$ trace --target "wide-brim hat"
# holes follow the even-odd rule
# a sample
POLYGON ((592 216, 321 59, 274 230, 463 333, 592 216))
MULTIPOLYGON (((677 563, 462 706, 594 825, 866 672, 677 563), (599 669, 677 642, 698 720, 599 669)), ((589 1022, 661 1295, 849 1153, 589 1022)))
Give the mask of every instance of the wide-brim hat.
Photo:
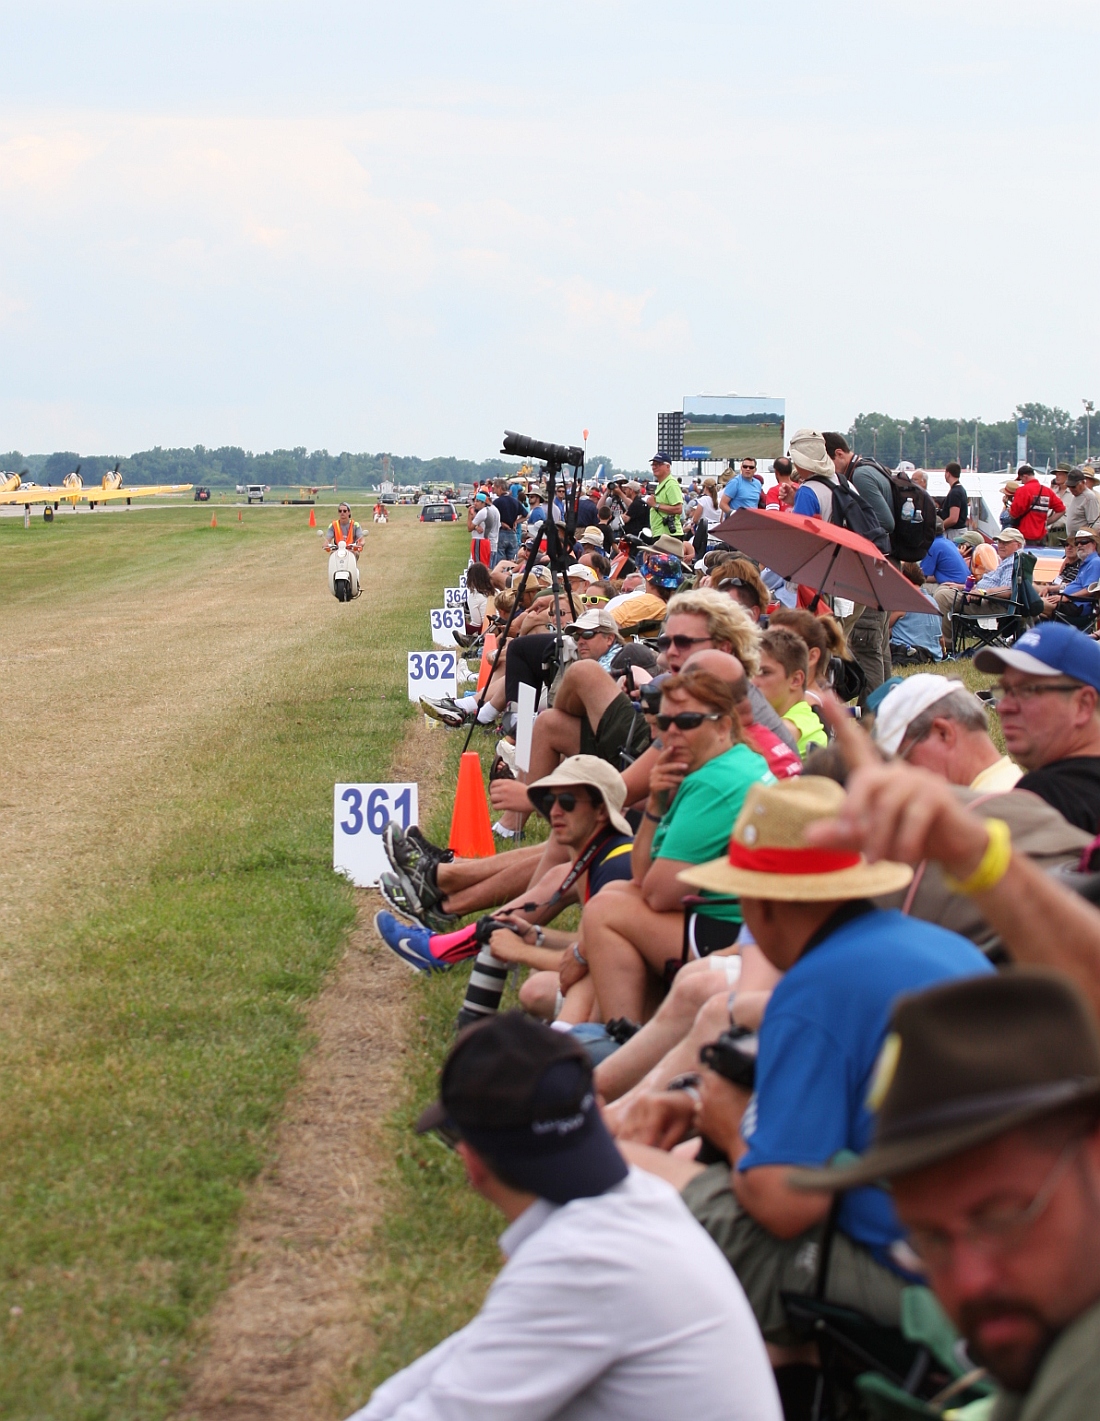
POLYGON ((984 536, 980 533, 974 530, 968 530, 959 537, 957 545, 961 547, 964 545, 975 548, 984 544, 985 540, 984 536))
POLYGON ((899 891, 910 883, 914 872, 909 866, 889 861, 869 863, 858 853, 820 849, 805 842, 805 827, 814 821, 837 818, 847 798, 841 785, 824 777, 809 776, 767 785, 758 783, 751 787, 733 829, 727 856, 682 871, 676 876, 685 883, 717 893, 777 901, 822 902, 870 898, 899 891))
POLYGON ((626 783, 615 768, 597 756, 581 754, 565 758, 550 774, 527 786, 529 794, 540 789, 564 788, 582 785, 596 789, 601 795, 611 823, 618 833, 632 837, 634 832, 622 812, 626 796, 626 783))
POLYGON ((651 539, 646 539, 639 543, 638 552, 650 550, 682 558, 684 545, 682 539, 671 534, 665 533, 651 539))
POLYGON ((1100 1037, 1089 1007, 1075 987, 1063 975, 1039 969, 1016 968, 959 980, 899 999, 871 1081, 867 1105, 878 1113, 873 1143, 865 1156, 821 1168, 794 1171, 789 1180, 797 1188, 835 1191, 881 1182, 931 1166, 1076 1103, 1100 1102, 1100 1037))
POLYGON ((578 542, 596 548, 601 549, 605 546, 603 534, 598 527, 590 525, 584 529, 578 538, 578 542))
POLYGON ((834 464, 828 454, 823 436, 818 432, 811 429, 800 429, 792 436, 789 447, 789 455, 795 467, 806 473, 821 475, 831 478, 835 476, 834 464))

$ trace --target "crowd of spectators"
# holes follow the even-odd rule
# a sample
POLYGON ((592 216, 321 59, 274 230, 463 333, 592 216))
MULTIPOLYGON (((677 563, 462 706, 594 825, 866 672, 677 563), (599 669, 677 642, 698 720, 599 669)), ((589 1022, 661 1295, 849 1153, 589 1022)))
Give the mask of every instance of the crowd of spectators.
MULTIPOLYGON (((900 621, 878 610, 815 604, 712 534, 742 507, 830 518, 832 499, 856 495, 893 513, 889 477, 854 457, 842 437, 800 430, 768 491, 751 459, 691 493, 658 455, 649 489, 623 478, 585 498, 576 522, 523 487, 478 491, 469 507, 466 654, 497 641, 484 692, 424 707, 455 728, 477 721, 498 736, 489 791, 503 848, 491 858, 460 859, 413 828, 386 827, 379 937, 411 967, 434 974, 472 960, 457 1037, 441 1074, 439 1097, 417 1124, 457 1149, 470 1184, 505 1215, 504 1265, 476 1319, 378 1389, 358 1418, 789 1418, 954 1414, 1008 1421, 1074 1421, 1094 1415, 1100 1365, 1100 911, 1092 905, 1100 839, 1100 643, 1047 607, 1023 633, 977 651, 970 674, 892 674, 900 621), (917 1315, 934 1316, 947 1340, 937 1365, 896 1369, 917 1315), (537 698, 527 769, 516 763, 517 699, 522 684, 537 698), (550 576, 545 519, 574 540, 550 576), (856 1325, 860 1364, 833 1333, 856 1325), (531 815, 547 821, 548 837, 523 842, 531 815), (848 1320, 822 1332, 823 1307, 848 1320), (501 1010, 513 975, 519 1006, 501 1010)), ((957 467, 926 557, 905 574, 931 594, 925 619, 938 637, 960 599, 1004 591, 1019 551, 1066 506, 1025 469, 995 545, 971 530, 957 467)), ((1100 567, 1091 526, 1073 526, 1079 589, 1100 567)))

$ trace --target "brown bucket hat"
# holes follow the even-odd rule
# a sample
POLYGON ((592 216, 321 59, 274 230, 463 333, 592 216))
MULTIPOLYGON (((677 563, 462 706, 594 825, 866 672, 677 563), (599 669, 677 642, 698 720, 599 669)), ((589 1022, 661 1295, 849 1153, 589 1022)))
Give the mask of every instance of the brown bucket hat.
POLYGON ((834 1191, 879 1182, 933 1165, 1073 1103, 1100 1100, 1100 1036, 1086 1001, 1063 975, 1038 969, 1011 968, 997 974, 961 980, 899 999, 873 1077, 867 1105, 879 1112, 873 1144, 867 1154, 851 1163, 791 1173, 790 1182, 798 1188, 834 1191))

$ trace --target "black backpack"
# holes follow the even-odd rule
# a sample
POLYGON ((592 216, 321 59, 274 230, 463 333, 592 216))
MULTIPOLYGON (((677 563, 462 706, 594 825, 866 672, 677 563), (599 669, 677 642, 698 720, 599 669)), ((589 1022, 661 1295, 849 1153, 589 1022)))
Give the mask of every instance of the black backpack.
POLYGON ((832 495, 832 511, 830 522, 845 527, 870 541, 886 556, 892 551, 890 537, 882 526, 873 508, 843 476, 838 475, 836 482, 823 476, 812 475, 807 481, 821 484, 828 488, 832 495))
POLYGON ((934 539, 938 512, 934 500, 907 475, 893 472, 873 458, 858 456, 849 467, 848 474, 858 465, 872 467, 885 476, 890 485, 895 526, 889 539, 891 555, 901 562, 919 563, 927 554, 934 539))

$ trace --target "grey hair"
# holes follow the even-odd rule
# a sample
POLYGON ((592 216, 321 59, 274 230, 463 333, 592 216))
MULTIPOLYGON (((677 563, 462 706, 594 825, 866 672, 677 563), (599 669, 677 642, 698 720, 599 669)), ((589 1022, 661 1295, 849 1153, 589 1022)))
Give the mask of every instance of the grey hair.
POLYGON ((967 730, 988 732, 987 712, 982 702, 969 690, 961 688, 941 698, 911 721, 906 729, 904 740, 911 744, 924 738, 930 733, 934 721, 938 718, 945 718, 956 722, 967 730))

